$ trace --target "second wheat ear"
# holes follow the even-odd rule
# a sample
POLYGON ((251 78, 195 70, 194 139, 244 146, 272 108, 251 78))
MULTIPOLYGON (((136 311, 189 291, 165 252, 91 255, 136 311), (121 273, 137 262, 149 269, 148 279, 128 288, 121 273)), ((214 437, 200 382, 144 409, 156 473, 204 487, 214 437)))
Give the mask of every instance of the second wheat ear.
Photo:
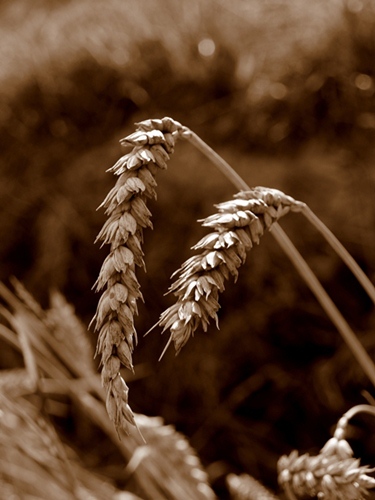
POLYGON ((203 225, 214 230, 193 247, 201 253, 185 262, 177 273, 179 277, 169 290, 176 295, 176 303, 162 314, 157 324, 171 332, 166 348, 173 341, 178 352, 199 327, 206 329, 211 318, 217 322, 218 297, 230 275, 237 277, 239 267, 244 263, 247 253, 267 230, 271 232, 338 330, 371 381, 375 386, 375 366, 365 350, 312 271, 278 223, 279 219, 290 211, 300 212, 321 232, 358 279, 371 298, 375 301, 375 289, 363 272, 330 232, 323 230, 324 226, 303 203, 275 189, 260 187, 251 189, 229 164, 193 132, 170 117, 139 122, 135 132, 121 141, 122 146, 133 148, 109 170, 119 178, 101 205, 108 217, 97 239, 110 246, 110 252, 103 264, 95 286, 97 291, 104 290, 92 321, 98 334, 96 354, 101 356, 103 386, 105 390, 107 411, 118 432, 129 432, 128 424, 136 425, 133 413, 128 403, 128 388, 120 372, 121 365, 133 371, 132 353, 137 340, 133 317, 137 314, 137 302, 142 296, 136 274, 136 267, 145 267, 142 250, 143 228, 152 227, 151 214, 147 207, 147 199, 156 197, 156 172, 166 168, 177 139, 185 139, 204 154, 223 173, 239 192, 232 200, 217 205, 218 213, 202 221, 203 225))
POLYGON ((211 317, 218 326, 219 292, 224 292, 224 282, 232 275, 236 281, 238 274, 238 269, 246 260, 247 252, 257 245, 265 232, 270 229, 274 223, 290 211, 299 211, 304 207, 303 203, 297 201, 278 190, 262 187, 257 187, 250 190, 238 193, 232 200, 216 205, 219 212, 201 221, 202 225, 214 230, 199 241, 193 248, 201 253, 192 257, 185 262, 177 272, 178 278, 169 289, 177 298, 176 303, 166 310, 161 316, 158 324, 164 327, 163 331, 170 329, 170 338, 162 354, 173 340, 177 354, 199 327, 206 331, 211 317))

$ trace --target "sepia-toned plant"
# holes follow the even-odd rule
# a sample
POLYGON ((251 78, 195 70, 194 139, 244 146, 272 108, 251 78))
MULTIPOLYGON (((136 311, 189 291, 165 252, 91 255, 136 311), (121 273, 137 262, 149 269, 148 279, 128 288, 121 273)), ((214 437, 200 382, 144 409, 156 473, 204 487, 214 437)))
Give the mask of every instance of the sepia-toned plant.
POLYGON ((345 438, 345 434, 349 418, 362 411, 375 414, 375 408, 365 405, 358 405, 347 412, 339 421, 333 437, 328 440, 317 456, 311 456, 307 453, 300 456, 295 449, 288 456, 282 456, 278 463, 278 475, 279 483, 285 491, 289 500, 297 498, 316 497, 329 500, 364 500, 370 489, 375 488, 375 479, 368 474, 374 472, 375 468, 360 465, 360 460, 353 457, 353 450, 345 438))
POLYGON ((202 225, 214 230, 193 247, 201 253, 188 259, 174 275, 179 276, 169 289, 176 297, 176 303, 162 313, 156 325, 170 331, 170 337, 161 356, 173 341, 177 354, 198 328, 207 329, 211 318, 218 322, 219 294, 224 291, 224 283, 231 275, 237 280, 239 267, 245 262, 247 252, 260 241, 261 236, 269 230, 291 261, 339 332, 366 374, 375 385, 375 366, 362 345, 313 272, 277 222, 289 212, 299 212, 318 230, 351 270, 375 304, 375 287, 337 239, 305 204, 276 189, 265 187, 252 188, 213 150, 192 131, 171 118, 144 120, 137 124, 136 131, 120 141, 123 146, 132 148, 108 170, 118 176, 118 180, 101 204, 108 218, 96 239, 110 246, 110 252, 104 261, 95 285, 96 291, 103 291, 92 322, 98 333, 96 354, 101 356, 102 380, 107 396, 107 411, 119 434, 122 429, 127 434, 130 425, 136 425, 128 399, 128 388, 120 372, 121 366, 133 371, 132 353, 137 340, 134 318, 138 311, 137 300, 143 299, 135 268, 146 268, 142 248, 144 228, 152 227, 150 212, 147 207, 147 199, 156 197, 156 173, 161 169, 165 169, 178 139, 185 139, 210 159, 238 190, 235 199, 217 204, 217 213, 201 221, 202 225))
POLYGON ((178 274, 178 279, 171 285, 170 290, 177 298, 176 303, 161 314, 159 325, 170 330, 170 338, 166 348, 173 340, 177 354, 188 340, 200 326, 206 332, 208 327, 210 318, 215 320, 218 325, 219 293, 224 291, 224 282, 232 275, 236 281, 238 277, 238 269, 246 260, 247 252, 251 250, 253 246, 259 244, 261 238, 265 232, 271 229, 273 224, 290 211, 299 211, 304 207, 303 203, 297 201, 278 190, 262 187, 257 187, 247 191, 238 193, 234 199, 217 205, 218 213, 211 216, 201 221, 203 226, 214 230, 199 241, 193 248, 201 251, 199 254, 188 259, 175 274, 178 274))
POLYGON ((104 290, 98 304, 93 322, 98 333, 98 338, 96 354, 101 355, 102 373, 102 383, 107 395, 106 405, 108 413, 117 430, 128 432, 128 424, 135 425, 134 416, 128 402, 128 388, 120 372, 121 364, 133 372, 132 353, 137 340, 137 334, 134 325, 134 316, 138 313, 137 302, 142 296, 136 274, 136 267, 145 267, 142 250, 143 228, 152 227, 151 214, 146 205, 147 198, 156 197, 156 183, 155 176, 158 170, 165 169, 174 148, 176 133, 183 128, 179 123, 169 118, 161 120, 149 120, 139 123, 136 131, 121 141, 122 146, 132 147, 131 151, 123 156, 108 170, 118 176, 118 180, 99 207, 105 207, 105 212, 108 218, 96 239, 110 245, 110 252, 103 264, 95 285, 97 291, 104 290))

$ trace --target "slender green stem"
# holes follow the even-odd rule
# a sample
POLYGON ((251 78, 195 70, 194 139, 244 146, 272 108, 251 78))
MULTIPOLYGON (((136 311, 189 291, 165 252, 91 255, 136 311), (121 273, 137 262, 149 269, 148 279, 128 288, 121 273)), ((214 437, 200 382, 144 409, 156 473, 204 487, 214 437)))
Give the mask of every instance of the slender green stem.
MULTIPOLYGON (((309 266, 281 227, 276 222, 272 228, 272 234, 312 292, 342 336, 360 365, 375 387, 375 366, 373 362, 351 328, 333 302, 309 266)), ((216 165, 238 190, 249 190, 250 188, 242 178, 233 170, 231 166, 191 130, 185 129, 182 136, 198 149, 216 165)))
POLYGON ((302 209, 302 213, 321 234, 344 262, 352 272, 374 303, 375 305, 375 287, 354 259, 336 237, 308 206, 306 206, 302 209))

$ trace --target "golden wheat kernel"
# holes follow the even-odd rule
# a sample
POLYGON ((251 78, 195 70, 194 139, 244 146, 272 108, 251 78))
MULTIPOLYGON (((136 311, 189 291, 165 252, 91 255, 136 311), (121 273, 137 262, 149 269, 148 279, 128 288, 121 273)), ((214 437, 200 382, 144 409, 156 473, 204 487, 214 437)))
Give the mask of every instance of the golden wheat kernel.
POLYGON ((159 145, 155 145, 150 148, 155 159, 154 162, 160 169, 165 169, 167 166, 167 162, 170 158, 169 154, 168 153, 163 146, 159 145))
POLYGON ((139 177, 133 176, 128 178, 125 184, 125 185, 127 189, 135 194, 143 193, 145 191, 146 187, 144 183, 139 177))
POLYGON ((205 236, 196 244, 191 248, 197 250, 202 248, 206 248, 211 249, 209 248, 214 248, 220 236, 218 232, 212 232, 205 236))
POLYGON ((114 397, 111 391, 108 391, 106 399, 106 406, 107 412, 111 420, 114 421, 116 420, 117 409, 117 405, 114 397))
POLYGON ((147 164, 151 162, 155 162, 155 158, 149 146, 142 148, 137 152, 137 156, 142 160, 144 164, 147 164))
POLYGON ((134 372, 134 368, 132 362, 132 355, 129 347, 127 343, 123 339, 117 347, 117 355, 123 365, 127 368, 133 372, 134 372))
POLYGON ((220 264, 225 263, 225 258, 223 252, 215 251, 210 251, 202 260, 201 265, 204 270, 211 268, 215 268, 220 265, 220 264))
POLYGON ((102 265, 101 269, 100 269, 98 278, 95 283, 95 290, 98 291, 102 289, 106 284, 108 281, 116 272, 115 266, 114 266, 112 258, 106 258, 102 265))
POLYGON ((133 216, 128 212, 126 210, 121 216, 118 222, 118 229, 121 233, 122 237, 125 238, 125 236, 130 234, 134 235, 136 233, 137 229, 137 223, 133 216))
MULTIPOLYGON (((361 486, 367 488, 375 488, 375 478, 372 477, 367 475, 362 474, 360 477, 361 486)), ((373 468, 368 471, 369 472, 371 473, 374 472, 374 470, 373 468)))
POLYGON ((321 450, 320 453, 322 453, 326 455, 331 455, 336 454, 336 452, 337 446, 339 441, 338 441, 337 437, 332 437, 327 441, 321 450))
POLYGON ((143 182, 146 187, 146 191, 151 188, 155 188, 157 185, 157 183, 153 175, 150 171, 148 166, 144 166, 137 171, 138 178, 143 182))
POLYGON ((112 310, 110 304, 110 299, 108 295, 107 291, 103 293, 103 294, 99 300, 95 317, 96 318, 96 322, 95 329, 98 330, 102 325, 104 321, 107 316, 112 310))
POLYGON ((230 228, 235 226, 237 221, 235 214, 225 213, 221 214, 215 214, 206 218, 202 224, 202 226, 206 227, 210 227, 217 228, 218 226, 222 226, 230 228))
POLYGON ((118 159, 116 163, 111 167, 107 169, 107 172, 112 172, 116 175, 121 175, 127 172, 127 164, 129 160, 133 155, 133 153, 127 153, 118 159))
POLYGON ((348 458, 353 456, 353 451, 351 447, 347 441, 341 438, 338 442, 336 452, 338 456, 342 459, 348 458))
POLYGON ((117 311, 118 317, 121 324, 125 329, 125 333, 130 333, 132 336, 134 328, 133 319, 133 314, 129 306, 124 303, 123 304, 122 303, 117 311))
POLYGON ((134 415, 129 405, 130 404, 124 403, 125 404, 121 405, 121 412, 124 417, 131 425, 136 426, 136 423, 134 415))
POLYGON ((111 356, 112 358, 113 352, 114 343, 113 341, 107 334, 101 346, 100 353, 101 351, 101 364, 105 365, 108 361, 111 356))
POLYGON ((134 262, 134 256, 132 251, 124 246, 115 248, 111 253, 115 269, 119 272, 123 271, 129 266, 133 266, 134 262))
MULTIPOLYGON (((132 235, 130 235, 127 240, 126 242, 126 246, 132 251, 134 258, 134 263, 139 267, 145 267, 145 263, 143 259, 144 254, 142 250, 140 241, 139 240, 136 236, 132 235)), ((138 288, 139 290, 139 285, 138 288)))
POLYGON ((119 278, 124 285, 129 289, 129 291, 136 295, 138 294, 141 295, 140 288, 135 272, 130 267, 123 272, 119 273, 119 278))
POLYGON ((148 143, 148 138, 147 134, 141 131, 136 131, 131 134, 120 140, 120 143, 125 146, 129 145, 142 146, 148 143))
POLYGON ((116 283, 111 287, 110 292, 111 297, 120 302, 123 303, 127 300, 128 294, 128 290, 124 285, 120 283, 116 283))
POLYGON ((110 378, 110 379, 114 379, 119 372, 121 365, 119 358, 116 356, 111 356, 108 360, 104 367, 105 373, 106 371, 106 376, 110 378))
POLYGON ((148 227, 152 228, 152 223, 150 219, 152 213, 148 209, 144 201, 139 197, 132 199, 131 205, 130 212, 136 221, 138 225, 144 228, 148 227))
MULTIPOLYGON (((121 376, 119 371, 119 369, 113 378, 113 386, 112 384, 114 394, 122 395, 121 396, 121 397, 126 403, 128 400, 128 395, 129 389, 125 382, 121 376)), ((117 356, 116 359, 118 359, 117 356)))

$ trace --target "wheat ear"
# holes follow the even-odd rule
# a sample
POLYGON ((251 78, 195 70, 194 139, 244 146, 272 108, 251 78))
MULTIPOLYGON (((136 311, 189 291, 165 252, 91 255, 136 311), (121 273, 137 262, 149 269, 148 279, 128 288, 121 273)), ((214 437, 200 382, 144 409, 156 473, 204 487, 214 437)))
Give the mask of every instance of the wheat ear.
POLYGON ((156 197, 155 189, 156 185, 155 176, 158 170, 166 168, 170 155, 174 150, 175 141, 182 129, 182 125, 168 117, 160 120, 148 120, 138 123, 136 131, 120 141, 123 146, 131 146, 132 150, 119 159, 109 171, 118 176, 118 180, 99 207, 104 207, 108 218, 96 239, 110 245, 110 252, 103 264, 95 285, 97 291, 105 289, 99 301, 93 322, 98 333, 96 355, 101 355, 102 373, 102 383, 107 395, 106 405, 109 416, 119 433, 120 429, 128 433, 128 423, 135 425, 134 416, 128 402, 128 388, 120 373, 121 364, 133 372, 132 351, 138 339, 134 325, 134 316, 137 312, 137 300, 142 297, 135 271, 136 267, 145 267, 142 249, 143 229, 152 226, 150 213, 146 205, 146 199, 156 197))
MULTIPOLYGON (((358 362, 371 381, 375 386, 375 366, 372 360, 358 339, 313 272, 279 224, 275 223, 272 228, 272 234, 318 301, 349 347, 358 362)), ((327 241, 347 265, 367 292, 371 299, 375 302, 375 290, 374 286, 346 250, 322 222, 305 206, 302 211, 303 215, 320 231, 327 241)), ((228 179, 238 190, 248 190, 249 186, 225 160, 191 130, 185 128, 182 132, 182 137, 187 140, 207 157, 228 179)))
POLYGON ((238 268, 245 262, 247 253, 254 245, 258 244, 262 235, 271 228, 274 223, 290 211, 299 211, 304 207, 304 203, 297 201, 278 190, 262 187, 258 187, 238 193, 233 200, 216 205, 219 212, 201 221, 202 225, 214 230, 199 241, 193 248, 202 252, 187 260, 175 274, 179 275, 177 280, 171 285, 170 290, 177 298, 176 303, 161 314, 158 324, 163 327, 163 332, 170 329, 170 338, 161 356, 173 340, 177 354, 200 325, 206 332, 210 319, 214 319, 218 323, 217 312, 220 306, 218 301, 219 293, 224 291, 224 282, 232 275, 236 281, 238 274, 238 268))
POLYGON ((375 408, 368 405, 359 405, 349 410, 339 421, 333 437, 329 439, 317 456, 306 454, 299 456, 297 451, 293 450, 289 456, 282 456, 278 463, 278 477, 280 485, 284 488, 289 500, 293 500, 297 497, 314 497, 343 500, 364 500, 370 489, 375 488, 375 479, 367 474, 374 472, 375 469, 360 465, 360 460, 353 458, 353 451, 345 437, 347 427, 349 419, 361 411, 375 415, 375 408))
POLYGON ((232 473, 227 476, 226 481, 232 500, 277 500, 277 497, 272 494, 271 492, 255 479, 251 476, 247 474, 236 475, 232 473))

